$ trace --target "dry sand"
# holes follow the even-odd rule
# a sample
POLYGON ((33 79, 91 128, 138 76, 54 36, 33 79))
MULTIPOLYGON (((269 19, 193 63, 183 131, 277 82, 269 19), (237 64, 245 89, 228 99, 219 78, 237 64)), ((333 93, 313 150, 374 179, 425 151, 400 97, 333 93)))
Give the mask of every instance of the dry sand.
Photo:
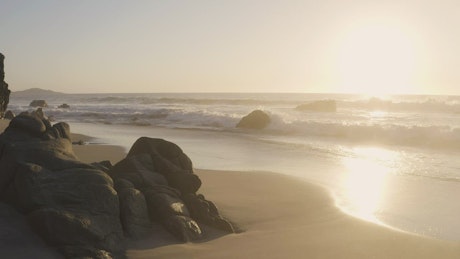
MULTIPOLYGON (((397 231, 357 219, 343 213, 337 208, 328 192, 324 189, 295 178, 266 172, 239 172, 195 170, 204 183, 200 191, 208 199, 215 202, 223 214, 238 224, 245 232, 236 234, 226 234, 207 228, 208 237, 201 242, 181 244, 165 231, 157 226, 153 235, 144 240, 128 243, 128 249, 126 253, 129 258, 460 258, 460 244, 423 237, 397 231)), ((98 145, 75 146, 75 151, 78 157, 87 162, 111 159, 114 163, 125 155, 125 150, 119 147, 98 145)), ((53 252, 42 247, 42 243, 31 234, 29 239, 22 234, 23 239, 31 244, 25 247, 31 250, 36 250, 37 254, 55 256, 53 252)), ((9 239, 3 235, 0 240, 3 254, 13 255, 17 251, 7 245, 9 239)), ((0 230, 8 228, 6 220, 0 220, 0 230)), ((3 123, 0 119, 0 131, 3 123)), ((28 258, 19 256, 16 258, 28 258)))

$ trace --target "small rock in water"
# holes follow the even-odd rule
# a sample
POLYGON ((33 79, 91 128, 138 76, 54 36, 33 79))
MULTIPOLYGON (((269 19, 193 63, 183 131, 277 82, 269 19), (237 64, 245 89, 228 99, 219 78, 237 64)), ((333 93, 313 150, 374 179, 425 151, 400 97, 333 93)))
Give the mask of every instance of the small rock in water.
POLYGON ((249 114, 241 119, 240 122, 235 126, 238 128, 258 129, 262 129, 266 127, 270 122, 271 120, 268 114, 260 110, 254 110, 249 114))
POLYGON ((29 105, 29 106, 34 107, 48 107, 48 105, 46 101, 44 100, 33 100, 29 105))

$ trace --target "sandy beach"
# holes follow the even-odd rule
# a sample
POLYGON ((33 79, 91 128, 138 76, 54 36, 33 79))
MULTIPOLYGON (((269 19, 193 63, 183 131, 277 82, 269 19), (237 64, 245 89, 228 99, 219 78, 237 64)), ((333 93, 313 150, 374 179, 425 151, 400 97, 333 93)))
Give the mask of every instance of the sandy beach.
MULTIPOLYGON (((218 206, 222 214, 234 221, 244 232, 236 234, 224 234, 218 231, 206 228, 207 238, 200 243, 179 243, 169 234, 158 226, 153 229, 151 236, 140 241, 128 241, 126 254, 128 258, 460 258, 460 244, 405 233, 354 218, 345 214, 336 207, 328 191, 323 188, 292 177, 266 172, 241 172, 214 170, 197 170, 203 184, 199 191, 218 206)), ((16 229, 13 236, 1 235, 2 253, 13 258, 25 258, 34 252, 40 253, 43 258, 53 258, 57 256, 52 249, 47 248, 39 238, 31 233, 16 229), (22 241, 25 249, 17 250, 22 241)), ((82 161, 89 162, 109 160, 114 163, 124 157, 125 151, 122 147, 88 144, 74 147, 74 151, 82 161)), ((3 208, 0 229, 11 229, 11 216, 3 208)), ((0 132, 8 124, 3 119, 0 123, 0 132)), ((88 140, 80 135, 74 135, 74 140, 88 140)))

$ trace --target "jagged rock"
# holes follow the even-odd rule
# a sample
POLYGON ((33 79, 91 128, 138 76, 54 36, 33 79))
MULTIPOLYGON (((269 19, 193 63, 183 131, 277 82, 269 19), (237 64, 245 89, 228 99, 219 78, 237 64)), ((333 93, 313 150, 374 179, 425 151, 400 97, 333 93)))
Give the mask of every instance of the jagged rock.
POLYGON ((238 231, 233 224, 228 220, 222 217, 219 213, 217 208, 213 202, 206 200, 204 196, 200 194, 196 195, 190 193, 182 197, 185 203, 189 209, 191 217, 198 221, 225 231, 232 233, 234 233, 238 231))
POLYGON ((48 107, 48 105, 46 101, 44 100, 33 100, 29 105, 29 106, 34 107, 40 107, 45 108, 43 107, 48 107))
POLYGON ((248 114, 249 115, 243 117, 236 126, 238 128, 258 129, 262 129, 266 127, 270 122, 271 120, 268 114, 260 110, 255 110, 248 114))
POLYGON ((6 119, 10 120, 14 118, 15 116, 15 115, 11 110, 7 110, 4 115, 4 119, 6 119))
POLYGON ((151 186, 162 185, 168 185, 168 182, 164 176, 156 172, 151 157, 147 154, 140 154, 140 155, 128 157, 117 163, 109 172, 110 176, 117 182, 121 179, 126 180, 132 183, 134 187, 141 190, 145 190, 151 186))
POLYGON ((117 251, 121 249, 120 242, 123 236, 123 232, 119 217, 119 202, 117 194, 113 187, 113 181, 107 174, 91 165, 78 161, 72 150, 69 125, 65 123, 59 123, 52 125, 41 112, 21 113, 11 120, 10 124, 0 136, 0 198, 26 215, 33 229, 38 233, 50 244, 57 247, 85 247, 93 251, 117 251))
POLYGON ((58 108, 61 108, 66 109, 70 108, 70 105, 69 105, 65 103, 58 106, 58 108))
POLYGON ((1 120, 4 116, 5 111, 6 112, 9 101, 10 93, 11 93, 9 89, 8 90, 8 85, 4 80, 5 76, 4 69, 4 55, 0 53, 0 118, 1 120))
POLYGON ((196 192, 201 185, 200 179, 193 172, 192 162, 176 144, 161 139, 141 138, 133 145, 126 158, 113 166, 107 160, 89 165, 78 160, 73 152, 69 125, 63 122, 52 125, 41 109, 31 112, 24 112, 13 118, 8 126, 0 136, 0 201, 6 202, 25 215, 31 227, 49 244, 56 247, 68 258, 110 258, 123 248, 120 244, 124 235, 135 238, 139 238, 151 232, 151 221, 158 221, 169 231, 181 240, 190 241, 201 238, 203 234, 197 221, 231 232, 235 232, 233 225, 219 214, 215 205, 196 192))
POLYGON ((333 100, 319 100, 321 101, 316 101, 309 103, 300 105, 296 107, 296 110, 305 111, 324 112, 336 112, 337 108, 336 107, 336 102, 333 100))
POLYGON ((144 194, 149 214, 151 220, 160 222, 167 230, 179 239, 186 242, 198 239, 203 236, 202 230, 195 219, 204 223, 230 232, 234 232, 232 224, 221 216, 212 202, 206 201, 203 196, 197 196, 196 192, 201 185, 200 179, 193 172, 192 162, 177 145, 162 139, 140 137, 133 145, 126 158, 115 165, 109 172, 116 183, 116 188, 135 188, 144 194))
POLYGON ((201 182, 197 175, 193 174, 192 163, 188 156, 184 154, 180 147, 173 143, 162 139, 149 138, 145 137, 140 137, 133 145, 128 153, 127 158, 134 157, 138 155, 146 155, 150 156, 153 171, 163 176, 167 181, 168 185, 178 190, 182 193, 195 193, 201 185, 201 182))
POLYGON ((138 239, 147 235, 150 231, 152 227, 149 217, 147 208, 147 204, 144 196, 139 190, 135 189, 133 184, 126 180, 120 179, 115 183, 115 187, 117 191, 119 196, 120 206, 120 217, 123 228, 126 235, 133 238, 138 239))
MULTIPOLYGON (((113 166, 111 162, 112 161, 106 160, 103 161, 90 163, 92 164, 91 165, 100 170, 104 172, 108 173, 113 166)), ((73 146, 75 143, 76 142, 72 142, 73 146)))

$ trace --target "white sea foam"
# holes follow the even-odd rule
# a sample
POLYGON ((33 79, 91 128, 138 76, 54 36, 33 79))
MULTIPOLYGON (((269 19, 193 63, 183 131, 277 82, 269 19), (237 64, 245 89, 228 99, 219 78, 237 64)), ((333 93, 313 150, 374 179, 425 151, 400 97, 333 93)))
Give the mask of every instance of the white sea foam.
MULTIPOLYGON (((64 121, 111 124, 123 124, 204 130, 235 131, 235 126, 241 117, 255 109, 261 109, 270 114, 272 121, 271 125, 262 134, 293 135, 300 137, 311 137, 330 138, 339 141, 436 148, 460 149, 460 97, 426 96, 397 96, 390 99, 366 98, 353 95, 287 94, 121 94, 104 95, 100 94, 89 94, 87 95, 68 95, 54 96, 48 100, 50 107, 46 109, 46 113, 55 119, 64 121), (295 109, 297 105, 324 99, 335 99, 337 103, 337 112, 302 112, 295 109), (62 103, 70 103, 71 109, 55 108, 62 103)), ((11 107, 16 113, 29 108, 30 97, 14 97, 11 107)))

